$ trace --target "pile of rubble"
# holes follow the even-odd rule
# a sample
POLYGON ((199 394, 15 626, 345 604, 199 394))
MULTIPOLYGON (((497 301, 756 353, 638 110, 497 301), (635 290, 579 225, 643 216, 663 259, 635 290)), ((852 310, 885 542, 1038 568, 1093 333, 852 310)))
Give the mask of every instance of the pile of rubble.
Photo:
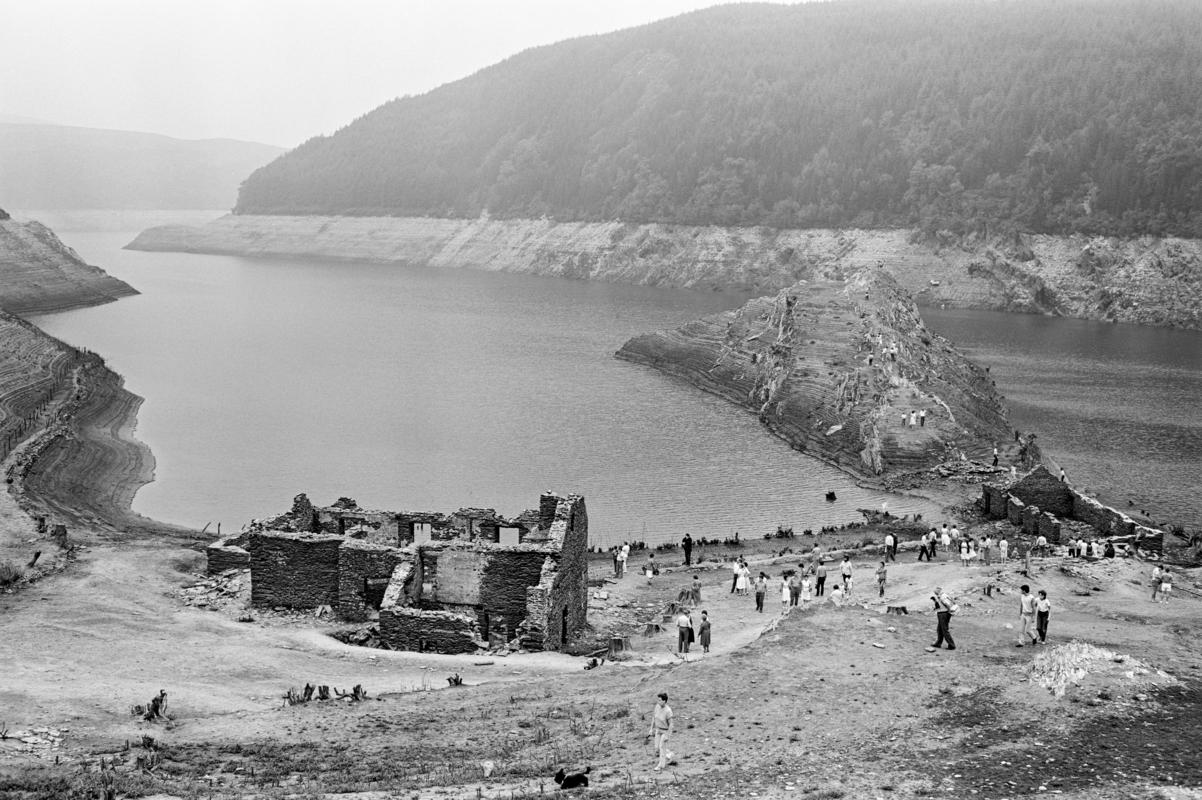
POLYGON ((233 609, 240 610, 248 607, 250 595, 250 570, 229 570, 218 575, 206 577, 199 581, 182 588, 179 593, 181 598, 186 605, 215 611, 233 609))
POLYGON ((59 756, 62 740, 68 729, 58 729, 47 727, 39 727, 22 730, 10 731, 0 726, 0 749, 11 748, 15 749, 19 752, 39 758, 45 758, 52 755, 59 756))
MULTIPOLYGON (((1115 699, 1116 684, 1137 688, 1143 688, 1174 683, 1175 679, 1167 673, 1155 669, 1131 657, 1079 641, 1073 641, 1066 644, 1052 647, 1037 654, 1028 670, 1031 682, 1048 689, 1057 697, 1064 697, 1070 686, 1081 687, 1089 679, 1091 684, 1095 684, 1097 698, 1106 700, 1115 699)), ((1134 699, 1147 699, 1142 693, 1134 695, 1134 699)))
POLYGON ((992 480, 1001 475, 1009 474, 1009 467, 997 467, 974 461, 957 459, 944 462, 929 469, 903 472, 881 478, 882 485, 887 489, 894 492, 926 487, 943 480, 953 480, 967 484, 978 484, 992 480))

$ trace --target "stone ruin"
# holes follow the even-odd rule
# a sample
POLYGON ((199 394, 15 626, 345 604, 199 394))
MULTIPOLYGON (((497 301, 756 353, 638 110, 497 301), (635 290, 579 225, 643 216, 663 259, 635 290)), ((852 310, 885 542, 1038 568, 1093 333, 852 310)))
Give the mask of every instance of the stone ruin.
POLYGON ((583 496, 543 493, 538 508, 508 520, 491 509, 464 508, 451 514, 365 510, 346 497, 327 507, 315 507, 303 493, 295 498, 291 511, 270 519, 254 521, 238 535, 217 541, 207 548, 209 574, 250 567, 252 606, 311 610, 328 607, 342 619, 362 622, 378 609, 380 641, 391 649, 461 653, 509 643, 528 650, 560 650, 586 625, 588 524, 583 496))
POLYGON ((1056 477, 1045 466, 1041 465, 1012 481, 983 484, 980 504, 985 514, 994 519, 1008 519, 1011 524, 1022 528, 1023 533, 1034 536, 1044 535, 1049 543, 1060 544, 1062 520, 1075 520, 1089 525, 1101 536, 1117 544, 1126 544, 1141 550, 1159 553, 1163 551, 1164 531, 1142 526, 1125 514, 1081 493, 1056 477))

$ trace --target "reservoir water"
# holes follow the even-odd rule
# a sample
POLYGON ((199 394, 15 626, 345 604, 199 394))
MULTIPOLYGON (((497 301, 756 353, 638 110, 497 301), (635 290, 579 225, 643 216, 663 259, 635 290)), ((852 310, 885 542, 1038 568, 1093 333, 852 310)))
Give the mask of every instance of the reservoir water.
POLYGON ((950 339, 970 357, 989 368, 1006 399, 1015 428, 1035 433, 1046 456, 1064 469, 1071 482, 1120 509, 1148 510, 1157 521, 1202 529, 1202 401, 1202 333, 1197 332, 1039 316, 922 308, 928 327, 950 339))
MULTIPOLYGON (((533 505, 544 488, 586 495, 594 543, 677 540, 682 536, 763 535, 783 523, 799 530, 859 520, 858 507, 937 515, 931 504, 859 489, 845 474, 792 450, 762 429, 752 415, 673 379, 611 357, 627 338, 741 304, 748 296, 590 283, 515 275, 385 265, 123 251, 138 229, 97 230, 94 222, 43 218, 88 261, 131 283, 144 294, 103 306, 36 318, 47 332, 101 354, 144 399, 137 432, 157 456, 156 478, 135 498, 134 509, 154 518, 198 527, 220 521, 226 531, 287 508, 298 491, 324 505, 345 494, 368 508, 451 511, 464 506, 491 506, 510 516, 533 505), (822 499, 829 488, 839 495, 835 504, 822 499)), ((990 369, 1010 406, 1014 427, 1037 433, 1044 450, 1078 483, 1123 508, 1129 498, 1162 519, 1197 527, 1202 519, 1198 466, 1202 453, 1202 334, 1032 316, 923 309, 928 323, 990 369)))
POLYGON ((629 337, 741 304, 747 296, 593 283, 505 274, 384 265, 121 251, 138 231, 79 231, 55 228, 82 256, 143 292, 139 297, 35 319, 48 333, 101 354, 144 401, 136 435, 150 446, 157 460, 155 481, 138 491, 133 508, 149 517, 198 527, 221 521, 225 532, 288 508, 294 495, 304 491, 319 505, 350 495, 366 508, 448 511, 482 505, 512 516, 534 505, 543 489, 585 494, 593 543, 679 540, 686 531, 696 537, 761 536, 784 523, 799 531, 863 519, 856 509, 886 507, 895 513, 938 512, 926 501, 893 497, 857 487, 844 473, 793 450, 763 429, 752 415, 651 369, 616 360, 612 355, 629 337), (826 490, 836 490, 837 502, 825 502, 826 490))

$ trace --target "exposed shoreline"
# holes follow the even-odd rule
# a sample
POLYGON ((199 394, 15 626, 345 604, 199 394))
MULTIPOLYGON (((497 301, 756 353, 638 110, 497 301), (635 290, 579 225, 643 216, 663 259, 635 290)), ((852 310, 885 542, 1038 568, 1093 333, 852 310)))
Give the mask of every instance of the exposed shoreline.
POLYGON ((1000 241, 971 238, 954 242, 929 241, 906 229, 783 229, 604 222, 559 222, 547 219, 433 218, 229 215, 199 226, 169 225, 147 228, 125 247, 136 250, 354 261, 508 272, 650 286, 773 293, 800 280, 839 279, 862 269, 882 266, 922 305, 1027 313, 1188 329, 1202 328, 1202 279, 1192 267, 1202 258, 1202 240, 1033 235, 1000 241))
MULTIPOLYGON (((99 356, 79 350, 61 342, 28 321, 5 315, 7 335, 50 352, 56 352, 68 366, 54 374, 52 392, 25 420, 26 437, 7 455, 3 464, 11 495, 26 514, 45 517, 48 524, 66 524, 71 535, 79 532, 117 539, 150 535, 160 538, 195 538, 195 533, 182 527, 147 518, 131 511, 135 492, 154 479, 155 459, 149 447, 135 437, 137 414, 143 399, 125 389, 123 378, 109 368, 99 356)), ((9 387, 10 393, 21 392, 24 387, 9 387)))

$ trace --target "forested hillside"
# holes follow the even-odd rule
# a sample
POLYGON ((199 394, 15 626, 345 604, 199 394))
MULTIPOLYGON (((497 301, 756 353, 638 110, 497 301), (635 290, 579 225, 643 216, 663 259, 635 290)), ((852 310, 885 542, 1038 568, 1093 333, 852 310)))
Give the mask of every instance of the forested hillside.
POLYGON ((1004 234, 1012 231, 1202 235, 1202 4, 1189 0, 1017 0, 1010 2, 872 2, 722 6, 607 35, 577 39, 528 51, 425 95, 392 100, 329 137, 314 138, 250 176, 235 208, 238 213, 541 217, 787 227, 914 225, 928 232, 1004 234))

